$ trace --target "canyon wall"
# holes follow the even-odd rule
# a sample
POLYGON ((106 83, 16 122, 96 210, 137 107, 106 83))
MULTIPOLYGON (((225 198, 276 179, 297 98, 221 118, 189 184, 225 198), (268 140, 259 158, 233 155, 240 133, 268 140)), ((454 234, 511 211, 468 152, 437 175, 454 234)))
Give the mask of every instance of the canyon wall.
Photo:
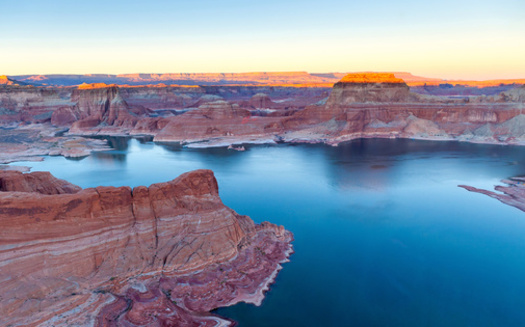
MULTIPOLYGON (((67 138, 76 135, 149 135, 159 142, 178 142, 196 147, 217 146, 245 143, 305 142, 324 142, 333 144, 361 137, 397 137, 509 144, 525 144, 525 136, 523 132, 525 91, 524 86, 517 86, 492 95, 435 96, 431 91, 415 93, 397 73, 353 73, 345 76, 330 89, 322 87, 259 85, 148 86, 124 87, 102 84, 83 84, 77 87, 48 88, 24 86, 3 86, 0 91, 0 119, 5 128, 29 129, 37 125, 54 132, 67 131, 67 138)), ((47 149, 34 154, 58 153, 84 155, 89 153, 62 146, 56 147, 57 142, 64 145, 64 141, 39 133, 32 141, 43 143, 35 148, 47 149)), ((320 78, 336 78, 337 74, 320 74, 320 78)), ((416 76, 403 74, 413 82, 420 81, 416 76)), ((6 132, 0 129, 0 142, 6 132)), ((490 92, 494 93, 500 86, 490 92)))
POLYGON ((48 173, 0 172, 0 286, 2 290, 0 305, 0 324, 4 326, 34 326, 39 325, 70 326, 119 326, 131 323, 135 326, 164 326, 169 323, 182 326, 199 324, 210 326, 225 324, 222 319, 202 313, 240 301, 260 303, 264 291, 291 252, 291 234, 280 227, 267 223, 256 226, 249 217, 239 215, 222 203, 219 197, 217 183, 211 171, 199 170, 184 174, 170 182, 154 184, 149 187, 102 187, 83 189, 53 177, 48 173))
POLYGON ((363 137, 397 137, 442 140, 454 140, 489 143, 518 144, 525 144, 525 106, 522 95, 525 90, 522 86, 492 97, 454 98, 430 96, 413 93, 403 81, 390 74, 364 74, 351 74, 336 84, 325 105, 313 105, 284 120, 285 133, 284 140, 291 142, 325 142, 334 144, 351 139, 363 137))

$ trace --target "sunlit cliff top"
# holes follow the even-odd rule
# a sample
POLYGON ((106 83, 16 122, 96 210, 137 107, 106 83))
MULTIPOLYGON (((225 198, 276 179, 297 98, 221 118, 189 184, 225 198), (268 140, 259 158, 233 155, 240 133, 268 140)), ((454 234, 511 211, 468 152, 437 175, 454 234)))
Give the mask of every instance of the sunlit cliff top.
POLYGON ((116 84, 95 83, 90 84, 84 83, 80 85, 79 84, 78 89, 92 89, 105 88, 109 87, 116 86, 116 84))
POLYGON ((405 83, 403 79, 398 78, 397 79, 393 73, 352 73, 343 77, 340 82, 345 83, 405 83))

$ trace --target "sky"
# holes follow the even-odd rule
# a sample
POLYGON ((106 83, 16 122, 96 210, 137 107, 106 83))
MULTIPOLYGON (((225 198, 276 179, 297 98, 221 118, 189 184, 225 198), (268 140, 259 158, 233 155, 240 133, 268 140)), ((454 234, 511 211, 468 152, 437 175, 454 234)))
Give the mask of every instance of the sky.
POLYGON ((126 0, 84 1, 0 0, 0 75, 44 74, 133 73, 300 71, 314 72, 405 71, 422 76, 452 79, 476 79, 525 78, 525 0, 519 0, 396 0, 317 0, 243 0, 154 0, 142 1, 126 0))

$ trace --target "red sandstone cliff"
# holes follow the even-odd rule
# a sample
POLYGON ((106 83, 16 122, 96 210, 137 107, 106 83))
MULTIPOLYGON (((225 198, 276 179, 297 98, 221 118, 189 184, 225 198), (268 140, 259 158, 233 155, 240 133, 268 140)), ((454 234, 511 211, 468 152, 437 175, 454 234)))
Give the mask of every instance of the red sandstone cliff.
POLYGON ((222 319, 202 314, 217 307, 241 301, 260 303, 262 293, 291 251, 291 234, 280 227, 266 223, 258 226, 248 217, 239 215, 221 203, 217 183, 211 171, 199 170, 184 174, 171 182, 154 184, 149 187, 98 187, 84 190, 44 173, 23 174, 15 172, 1 172, 0 213, 0 286, 2 290, 0 305, 0 325, 117 326, 132 324, 136 326, 162 326, 166 325, 191 326, 198 324, 213 326, 220 324, 222 319), (264 256, 255 247, 263 249, 264 256))
POLYGON ((54 112, 52 118, 52 123, 56 125, 67 125, 72 123, 70 133, 81 133, 88 132, 93 129, 102 128, 110 126, 118 128, 119 132, 133 128, 138 120, 139 116, 148 113, 145 109, 140 107, 132 109, 121 96, 118 87, 96 84, 95 85, 81 86, 72 92, 71 99, 77 104, 72 108, 62 108, 54 112))
POLYGON ((334 85, 334 89, 325 104, 311 106, 282 122, 287 132, 284 136, 285 141, 322 142, 335 143, 359 137, 398 137, 469 141, 473 142, 525 144, 525 115, 520 88, 494 97, 488 97, 471 99, 453 99, 424 96, 412 93, 404 82, 391 74, 350 74, 334 85))
MULTIPOLYGON (((333 144, 359 137, 397 137, 511 144, 525 144, 523 129, 525 92, 523 87, 518 87, 490 96, 469 96, 455 97, 424 95, 412 92, 398 74, 384 73, 355 73, 344 76, 333 88, 329 96, 326 89, 319 88, 271 86, 226 86, 222 85, 182 87, 119 87, 102 84, 83 85, 77 88, 57 89, 6 87, 0 93, 0 122, 10 127, 28 123, 50 123, 64 128, 71 127, 69 133, 87 135, 126 135, 149 134, 160 142, 196 143, 189 146, 226 146, 230 144, 286 141, 293 142, 325 142, 333 144)), ((320 74, 319 78, 336 78, 337 74, 320 74)))
MULTIPOLYGON (((193 110, 176 117, 169 118, 168 122, 164 128, 157 133, 154 140, 161 142, 194 142, 216 138, 238 139, 237 141, 244 139, 246 137, 265 137, 281 131, 281 126, 279 123, 279 118, 269 118, 252 116, 248 110, 240 108, 237 104, 233 104, 222 100, 202 104, 197 110, 193 110)), ((230 143, 236 143, 235 140, 230 143)))

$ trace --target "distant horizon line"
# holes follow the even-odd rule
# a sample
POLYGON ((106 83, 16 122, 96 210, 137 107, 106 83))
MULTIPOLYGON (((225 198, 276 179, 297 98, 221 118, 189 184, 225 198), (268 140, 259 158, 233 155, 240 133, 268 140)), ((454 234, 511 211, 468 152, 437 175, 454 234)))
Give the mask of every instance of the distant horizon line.
POLYGON ((345 72, 341 71, 317 72, 311 72, 304 70, 293 70, 289 71, 254 71, 232 72, 171 72, 157 73, 153 72, 147 73, 142 72, 128 73, 42 73, 20 74, 0 74, 1 75, 9 77, 43 76, 107 76, 124 77, 132 75, 235 75, 258 74, 283 74, 302 73, 310 75, 327 74, 340 74, 363 73, 381 73, 404 74, 409 74, 414 77, 447 81, 480 81, 515 80, 523 80, 525 77, 511 78, 502 78, 498 77, 485 79, 451 78, 429 76, 425 76, 425 74, 412 73, 408 71, 375 71, 371 70, 361 71, 351 71, 345 72))

